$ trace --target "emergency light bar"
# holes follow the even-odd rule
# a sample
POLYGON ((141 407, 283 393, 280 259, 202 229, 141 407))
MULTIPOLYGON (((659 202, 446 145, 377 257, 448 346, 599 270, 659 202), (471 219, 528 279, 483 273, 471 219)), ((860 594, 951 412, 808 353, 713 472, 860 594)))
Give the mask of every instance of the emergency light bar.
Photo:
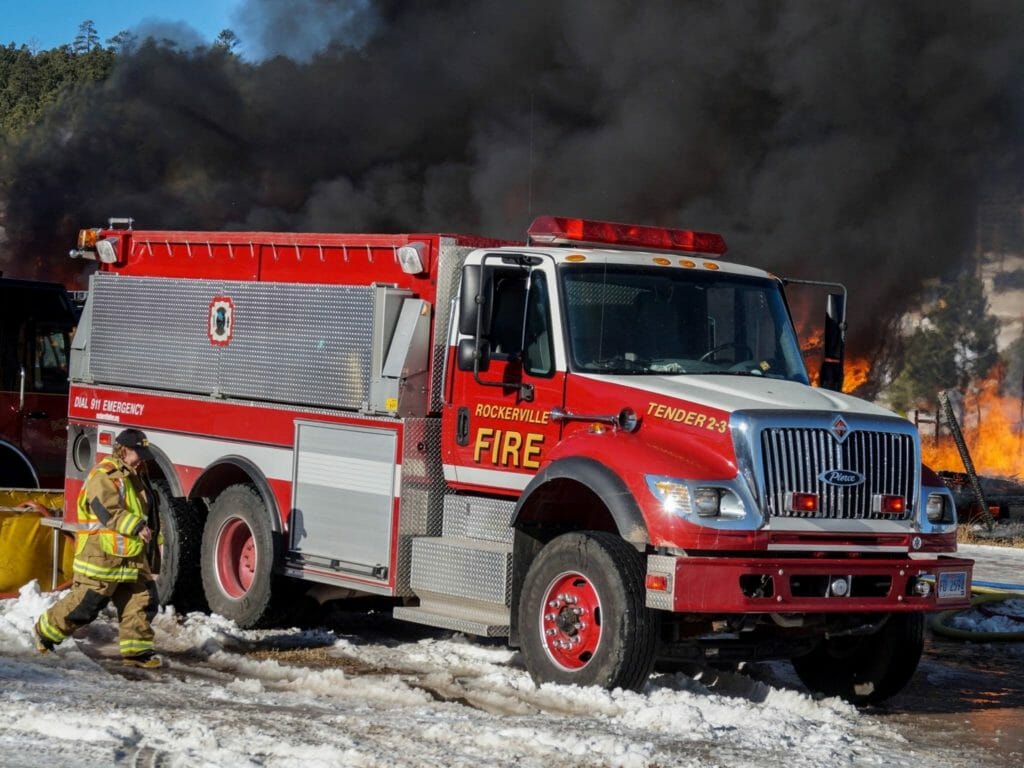
POLYGON ((580 246, 611 245, 632 249, 681 251, 724 255, 727 249, 724 239, 720 234, 704 232, 550 216, 540 216, 535 219, 527 231, 529 245, 569 245, 580 246))

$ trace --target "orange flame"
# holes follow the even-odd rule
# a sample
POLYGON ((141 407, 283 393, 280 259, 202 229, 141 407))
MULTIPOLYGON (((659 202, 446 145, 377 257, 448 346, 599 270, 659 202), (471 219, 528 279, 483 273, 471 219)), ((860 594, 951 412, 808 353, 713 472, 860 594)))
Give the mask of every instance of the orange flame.
MULTIPOLYGON (((822 352, 824 331, 819 328, 807 334, 801 334, 802 341, 801 348, 812 386, 819 386, 819 367, 822 352)), ((865 358, 853 358, 844 360, 844 372, 842 388, 842 393, 852 393, 868 381, 871 368, 870 362, 865 358)))
MULTIPOLYGON (((1008 477, 1024 476, 1024 402, 1019 398, 999 395, 1002 371, 997 367, 964 398, 961 428, 970 457, 978 474, 1008 477)), ((922 434, 922 457, 925 464, 936 470, 963 471, 964 465, 955 442, 943 428, 941 436, 922 434)))

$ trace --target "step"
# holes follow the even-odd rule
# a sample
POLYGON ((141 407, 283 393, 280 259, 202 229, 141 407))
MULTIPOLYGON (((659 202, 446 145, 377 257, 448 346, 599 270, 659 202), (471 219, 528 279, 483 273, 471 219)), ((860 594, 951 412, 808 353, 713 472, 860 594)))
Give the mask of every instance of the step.
POLYGON ((401 606, 393 609, 393 614, 396 619, 484 637, 508 637, 510 629, 510 614, 507 606, 488 606, 477 603, 467 603, 442 602, 435 598, 423 601, 419 606, 401 606))

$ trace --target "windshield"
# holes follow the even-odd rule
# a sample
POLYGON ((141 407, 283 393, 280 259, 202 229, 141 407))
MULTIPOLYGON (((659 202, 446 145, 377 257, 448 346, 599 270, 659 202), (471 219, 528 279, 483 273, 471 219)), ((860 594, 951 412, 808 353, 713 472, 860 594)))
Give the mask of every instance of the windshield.
POLYGON ((809 383, 794 331, 777 281, 715 272, 609 264, 562 266, 560 276, 564 297, 571 364, 574 370, 606 374, 724 374, 761 376, 809 383))

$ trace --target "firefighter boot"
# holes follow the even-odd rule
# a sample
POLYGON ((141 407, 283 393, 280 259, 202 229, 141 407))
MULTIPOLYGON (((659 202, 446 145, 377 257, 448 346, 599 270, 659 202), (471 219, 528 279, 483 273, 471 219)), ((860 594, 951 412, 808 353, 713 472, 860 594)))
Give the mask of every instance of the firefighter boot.
POLYGON ((37 651, 41 654, 47 654, 54 650, 55 646, 53 642, 41 634, 37 623, 33 627, 33 635, 34 645, 37 651))
POLYGON ((122 656, 122 664, 126 666, 133 666, 148 669, 156 669, 162 666, 162 658, 151 651, 146 651, 142 653, 131 655, 122 656))

